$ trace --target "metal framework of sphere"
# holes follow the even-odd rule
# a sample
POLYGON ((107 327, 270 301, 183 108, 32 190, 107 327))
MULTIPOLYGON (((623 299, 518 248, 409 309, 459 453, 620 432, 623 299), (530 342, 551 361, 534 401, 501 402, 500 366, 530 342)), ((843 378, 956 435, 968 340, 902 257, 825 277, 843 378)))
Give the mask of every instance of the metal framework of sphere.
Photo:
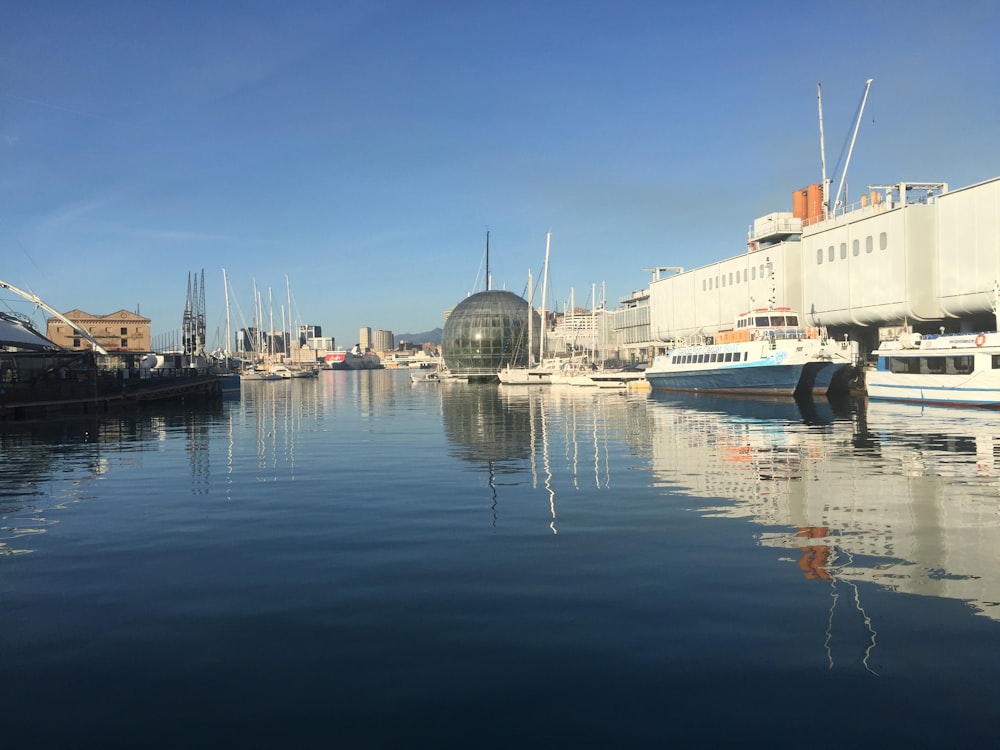
MULTIPOLYGON (((528 365, 528 302, 512 292, 494 290, 473 294, 455 307, 445 324, 442 340, 442 353, 447 367, 455 374, 477 376, 488 376, 507 366, 523 367, 528 365)), ((541 330, 541 317, 532 310, 532 349, 537 360, 541 330)))

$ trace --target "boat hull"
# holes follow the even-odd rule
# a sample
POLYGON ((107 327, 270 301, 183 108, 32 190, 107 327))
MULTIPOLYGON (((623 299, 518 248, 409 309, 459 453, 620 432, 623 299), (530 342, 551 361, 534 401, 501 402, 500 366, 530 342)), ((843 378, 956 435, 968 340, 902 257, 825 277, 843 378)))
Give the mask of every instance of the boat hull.
POLYGON ((949 406, 1000 409, 1000 335, 994 332, 975 334, 948 334, 924 337, 922 342, 909 348, 895 348, 891 343, 879 349, 876 369, 866 373, 866 390, 870 400, 914 403, 949 406))
POLYGON ((791 364, 764 364, 681 371, 646 371, 646 379, 653 390, 698 392, 743 395, 793 396, 796 390, 804 367, 803 363, 791 364))
POLYGON ((929 375, 907 374, 871 371, 866 378, 866 386, 869 399, 879 401, 888 401, 985 408, 1000 409, 1000 371, 986 372, 957 380, 955 375, 929 375))
POLYGON ((551 384, 553 371, 541 368, 505 368, 497 372, 497 376, 501 384, 508 385, 547 385, 551 384))

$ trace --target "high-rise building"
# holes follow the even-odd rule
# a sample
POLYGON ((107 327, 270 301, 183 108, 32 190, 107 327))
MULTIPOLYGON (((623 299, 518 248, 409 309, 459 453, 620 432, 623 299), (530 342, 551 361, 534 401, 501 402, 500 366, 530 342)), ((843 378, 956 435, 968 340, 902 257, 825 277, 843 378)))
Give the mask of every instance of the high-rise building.
POLYGON ((311 339, 322 337, 322 333, 321 326, 317 325, 306 325, 304 324, 299 326, 298 332, 299 344, 300 346, 305 345, 311 339))
POLYGON ((371 327, 361 327, 359 333, 359 348, 362 353, 369 351, 372 347, 373 342, 372 339, 372 331, 371 327))
POLYGON ((387 353, 394 350, 394 337, 392 332, 387 330, 376 330, 374 334, 374 351, 378 353, 387 353))

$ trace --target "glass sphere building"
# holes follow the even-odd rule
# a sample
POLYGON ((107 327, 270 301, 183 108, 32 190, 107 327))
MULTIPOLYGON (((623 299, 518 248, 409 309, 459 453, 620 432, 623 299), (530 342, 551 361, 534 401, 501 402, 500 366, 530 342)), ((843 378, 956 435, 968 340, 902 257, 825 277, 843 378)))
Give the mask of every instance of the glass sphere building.
MULTIPOLYGON (((447 319, 442 336, 442 352, 446 366, 453 374, 481 378, 495 377, 497 371, 507 366, 524 367, 529 364, 528 345, 528 320, 529 306, 526 300, 512 292, 492 290, 473 294, 457 305, 447 319)), ((537 359, 541 330, 541 318, 532 310, 532 348, 537 359)))

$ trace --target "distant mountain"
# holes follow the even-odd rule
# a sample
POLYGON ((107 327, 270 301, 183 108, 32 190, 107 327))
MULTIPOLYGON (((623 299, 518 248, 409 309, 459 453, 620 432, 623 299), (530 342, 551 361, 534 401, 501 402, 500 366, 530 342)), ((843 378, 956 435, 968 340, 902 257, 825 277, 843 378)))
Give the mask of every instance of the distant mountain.
POLYGON ((440 345, 442 340, 443 328, 436 328, 431 331, 419 333, 410 333, 394 334, 395 342, 405 341, 414 344, 432 343, 436 345, 440 345))

